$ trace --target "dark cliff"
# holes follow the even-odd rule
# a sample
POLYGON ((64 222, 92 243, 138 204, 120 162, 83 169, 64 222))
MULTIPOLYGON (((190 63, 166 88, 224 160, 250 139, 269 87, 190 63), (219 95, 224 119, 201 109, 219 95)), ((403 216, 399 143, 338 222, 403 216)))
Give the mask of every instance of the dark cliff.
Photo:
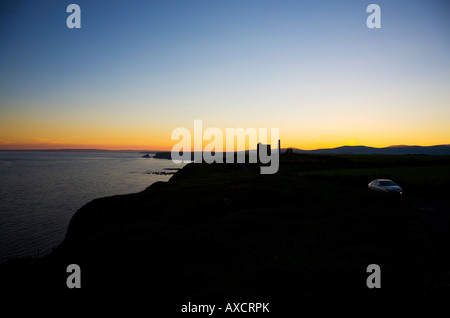
MULTIPOLYGON (((361 166, 370 175, 369 166, 378 163, 367 163, 366 156, 361 164, 348 158, 292 155, 283 161, 279 172, 275 175, 260 175, 257 165, 225 164, 189 164, 165 183, 159 181, 140 193, 96 199, 82 207, 72 218, 64 242, 49 255, 33 263, 33 270, 38 276, 24 276, 14 283, 15 289, 45 281, 48 289, 66 294, 64 269, 67 264, 79 264, 83 272, 82 296, 90 299, 101 297, 110 300, 150 300, 157 305, 168 304, 171 309, 194 299, 202 301, 268 301, 288 307, 299 299, 326 299, 330 300, 359 299, 422 299, 426 293, 439 295, 443 292, 434 288, 433 282, 439 282, 448 269, 448 260, 442 252, 448 247, 446 238, 432 228, 422 213, 408 198, 367 191, 367 175, 351 173, 345 177, 333 174, 344 173, 347 166, 361 166), (383 272, 383 288, 377 291, 366 288, 367 266, 374 263, 380 265, 383 272), (309 173, 315 169, 321 173, 309 173)), ((389 164, 384 157, 378 169, 385 169, 390 164, 399 171, 399 158, 393 158, 389 164)), ((18 269, 8 262, 1 273, 10 273, 5 268, 18 269)), ((412 191, 419 191, 413 185, 401 184, 412 191)))

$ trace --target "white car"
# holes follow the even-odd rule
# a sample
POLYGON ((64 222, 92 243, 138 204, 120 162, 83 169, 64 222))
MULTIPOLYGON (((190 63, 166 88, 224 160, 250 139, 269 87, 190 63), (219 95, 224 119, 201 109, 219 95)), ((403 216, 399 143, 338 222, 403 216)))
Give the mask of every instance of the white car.
POLYGON ((401 187, 396 184, 392 181, 388 179, 378 179, 371 181, 368 185, 369 188, 376 191, 384 192, 397 193, 402 194, 403 191, 401 187))

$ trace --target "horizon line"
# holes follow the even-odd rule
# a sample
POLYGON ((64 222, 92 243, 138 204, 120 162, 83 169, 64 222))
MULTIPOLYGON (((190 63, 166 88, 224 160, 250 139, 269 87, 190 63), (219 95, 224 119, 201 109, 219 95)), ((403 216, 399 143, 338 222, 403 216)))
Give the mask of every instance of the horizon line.
MULTIPOLYGON (((50 152, 77 151, 88 151, 93 152, 97 151, 102 152, 146 152, 150 153, 165 152, 171 152, 171 150, 164 150, 142 149, 117 149, 95 148, 52 148, 32 149, 28 148, 12 149, 4 149, 0 148, 0 151, 46 151, 50 152)), ((346 145, 334 147, 320 148, 306 150, 300 148, 290 147, 280 148, 283 150, 291 148, 297 150, 307 151, 324 150, 341 148, 346 147, 362 147, 378 149, 392 148, 411 147, 431 147, 446 146, 450 146, 450 144, 438 144, 436 145, 425 146, 419 145, 392 145, 384 147, 377 147, 362 145, 346 145)), ((255 149, 247 149, 243 150, 238 151, 246 151, 257 150, 255 149)), ((191 152, 201 151, 199 150, 193 150, 191 152)))

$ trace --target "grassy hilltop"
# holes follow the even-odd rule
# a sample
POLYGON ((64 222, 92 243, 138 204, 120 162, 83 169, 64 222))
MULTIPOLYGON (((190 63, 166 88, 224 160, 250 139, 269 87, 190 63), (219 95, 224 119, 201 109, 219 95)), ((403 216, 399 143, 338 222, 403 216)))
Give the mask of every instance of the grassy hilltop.
POLYGON ((449 220, 450 157, 351 155, 307 155, 291 154, 282 156, 279 173, 272 175, 259 175, 259 166, 247 164, 189 164, 179 171, 166 183, 155 183, 141 193, 97 199, 85 205, 72 218, 65 241, 49 255, 37 260, 25 259, 7 262, 0 267, 1 278, 8 283, 0 287, 12 292, 40 291, 41 295, 57 292, 59 297, 104 298, 118 301, 127 297, 136 301, 142 299, 155 304, 168 304, 178 312, 181 304, 194 301, 207 304, 209 300, 225 302, 261 301, 274 303, 274 310, 309 300, 390 300, 395 299, 422 300, 448 297, 449 247, 449 220), (401 197, 367 190, 367 183, 376 178, 391 178, 403 187, 405 194, 401 197), (79 264, 82 271, 82 290, 68 290, 65 285, 67 264, 79 264), (382 288, 377 290, 366 288, 366 269, 369 264, 380 264, 382 288))

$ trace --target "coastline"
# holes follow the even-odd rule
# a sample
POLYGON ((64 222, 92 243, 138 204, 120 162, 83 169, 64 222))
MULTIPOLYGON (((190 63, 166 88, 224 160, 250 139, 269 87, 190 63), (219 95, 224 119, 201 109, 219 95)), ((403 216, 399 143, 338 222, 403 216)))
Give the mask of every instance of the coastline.
MULTIPOLYGON (((5 266, 0 266, 0 273, 15 278, 14 288, 7 284, 6 289, 27 289, 33 284, 40 286, 46 281, 49 292, 59 291, 64 295, 65 285, 56 282, 66 276, 61 268, 73 263, 79 264, 85 273, 83 295, 89 298, 99 293, 109 300, 124 297, 133 299, 152 298, 156 303, 169 301, 174 306, 192 299, 228 299, 232 296, 238 299, 255 298, 283 303, 299 299, 373 299, 373 293, 365 287, 367 264, 378 263, 382 265, 386 287, 376 296, 380 301, 397 298, 422 300, 425 293, 438 296, 447 292, 434 286, 445 278, 448 260, 442 252, 449 242, 423 221, 423 212, 409 201, 368 191, 364 176, 343 177, 327 175, 321 171, 344 171, 350 167, 366 169, 368 159, 326 156, 294 155, 290 158, 283 157, 278 175, 266 176, 258 174, 258 165, 247 165, 246 170, 237 164, 189 164, 177 172, 166 182, 158 182, 139 193, 95 199, 85 205, 72 217, 64 242, 48 255, 34 261, 11 261, 5 266), (18 267, 14 263, 41 273, 38 277, 17 278, 14 273, 18 267)), ((435 165, 442 160, 418 157, 416 165, 435 165)), ((411 157, 393 157, 390 164, 400 170, 398 160, 411 163, 411 157)), ((386 169, 386 161, 380 165, 386 169)))

